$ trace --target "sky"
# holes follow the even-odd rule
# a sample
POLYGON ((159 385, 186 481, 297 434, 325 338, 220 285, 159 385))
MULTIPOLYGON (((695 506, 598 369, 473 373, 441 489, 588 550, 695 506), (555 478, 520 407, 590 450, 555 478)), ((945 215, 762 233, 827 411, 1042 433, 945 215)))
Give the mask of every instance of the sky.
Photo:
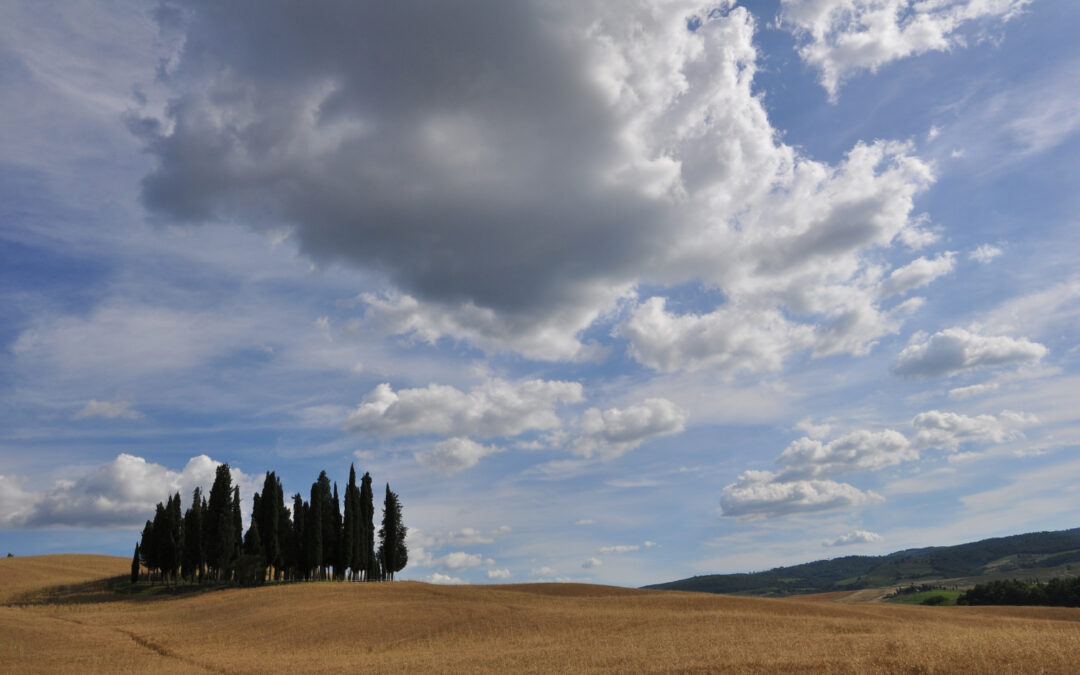
POLYGON ((0 554, 130 553, 156 502, 211 484, 217 462, 230 463, 248 509, 265 471, 277 471, 287 495, 307 492, 322 469, 343 487, 351 464, 401 495, 411 556, 400 577, 448 584, 566 580, 632 585, 1080 525, 1080 199, 1076 189, 1080 151, 1080 4, 1055 0, 766 0, 747 2, 461 0, 445 2, 17 0, 0 4, 0 554))

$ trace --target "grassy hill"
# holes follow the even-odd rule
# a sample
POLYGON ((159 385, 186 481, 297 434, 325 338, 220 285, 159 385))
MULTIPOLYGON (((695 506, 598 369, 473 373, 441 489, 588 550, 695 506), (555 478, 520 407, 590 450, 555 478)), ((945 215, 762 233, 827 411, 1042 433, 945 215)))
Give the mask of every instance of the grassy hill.
POLYGON ((1074 575, 1080 571, 1080 528, 1061 531, 1030 533, 984 540, 952 546, 911 549, 880 556, 848 556, 752 573, 696 576, 691 578, 648 586, 649 589, 677 590, 776 597, 923 583, 932 580, 945 580, 964 585, 1002 578, 1023 578, 1074 575))
POLYGON ((440 587, 416 582, 365 584, 313 582, 173 595, 102 592, 124 581, 87 578, 124 570, 123 560, 46 556, 0 560, 0 595, 18 600, 0 603, 0 671, 24 673, 216 672, 221 673, 309 672, 683 672, 884 672, 1075 673, 1075 655, 1080 652, 1080 609, 1037 607, 925 607, 879 604, 846 605, 820 601, 763 599, 567 584, 440 587), (49 587, 49 574, 60 584, 49 587))

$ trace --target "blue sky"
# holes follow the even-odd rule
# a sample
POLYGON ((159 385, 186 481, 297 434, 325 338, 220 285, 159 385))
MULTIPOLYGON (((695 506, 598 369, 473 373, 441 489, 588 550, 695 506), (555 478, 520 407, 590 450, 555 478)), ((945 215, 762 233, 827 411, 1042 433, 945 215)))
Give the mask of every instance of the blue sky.
POLYGON ((127 555, 155 502, 210 482, 216 461, 234 466, 247 503, 266 470, 278 471, 287 493, 306 492, 322 468, 343 483, 351 463, 401 494, 412 549, 403 578, 469 583, 569 579, 628 585, 1076 525, 1080 506, 1080 398, 1077 155, 1080 144, 1080 49, 1071 34, 1080 6, 1046 0, 782 0, 777 2, 397 3, 387 7, 327 2, 117 2, 6 2, 0 13, 0 551, 21 555, 73 550, 127 555))

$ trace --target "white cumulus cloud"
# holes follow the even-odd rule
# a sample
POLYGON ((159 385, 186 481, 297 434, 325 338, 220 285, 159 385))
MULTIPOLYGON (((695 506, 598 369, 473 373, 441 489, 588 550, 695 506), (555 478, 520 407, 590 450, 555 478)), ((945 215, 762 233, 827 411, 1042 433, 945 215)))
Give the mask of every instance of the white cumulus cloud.
POLYGON ((974 260, 980 263, 988 263, 1003 253, 1002 248, 989 244, 982 244, 972 251, 969 257, 974 260))
POLYGON ((509 569, 503 568, 499 569, 488 570, 486 573, 487 579, 507 579, 511 577, 511 573, 509 569))
POLYGON ((829 480, 779 480, 776 473, 765 471, 746 471, 738 477, 737 481, 724 487, 721 496, 721 508, 724 516, 748 519, 772 518, 800 514, 808 514, 840 509, 847 509, 884 501, 882 497, 871 491, 862 491, 852 485, 829 480))
POLYGON ((614 408, 603 410, 592 408, 586 410, 581 423, 582 433, 570 446, 574 453, 587 458, 595 456, 605 460, 616 458, 637 447, 649 439, 682 432, 689 414, 668 400, 661 398, 650 398, 639 404, 622 409, 614 408))
POLYGON ((855 530, 832 540, 823 542, 823 546, 830 547, 844 546, 868 543, 874 543, 883 541, 883 537, 876 533, 864 530, 855 530))
POLYGON ((1018 15, 1032 0, 782 0, 780 23, 794 33, 799 41, 799 53, 804 61, 819 68, 821 84, 833 98, 844 80, 861 71, 874 71, 892 61, 931 51, 946 51, 965 44, 963 29, 975 23, 1004 22, 1018 15))
POLYGON ((932 410, 917 414, 911 423, 917 431, 913 442, 922 447, 931 447, 954 450, 960 445, 966 443, 1002 443, 1024 436, 1020 429, 1038 423, 1038 418, 1032 415, 1010 411, 1004 411, 997 416, 986 414, 974 416, 968 416, 960 413, 932 410))
POLYGON ((917 334, 901 352, 893 368, 895 373, 909 377, 920 378, 947 376, 978 368, 1039 362, 1049 351, 1043 345, 1024 338, 1013 338, 1006 336, 984 336, 962 328, 950 328, 929 336, 917 334))
POLYGON ((424 466, 444 475, 450 475, 475 466, 483 457, 500 452, 500 448, 493 446, 486 446, 466 438, 456 437, 439 442, 430 450, 417 453, 416 458, 424 466))
POLYGON ((555 410, 558 405, 582 401, 582 386, 575 382, 532 380, 515 383, 492 379, 467 392, 445 385, 432 384, 425 388, 404 389, 396 392, 388 383, 381 384, 364 396, 363 401, 346 419, 346 426, 350 431, 375 433, 385 437, 425 434, 435 434, 454 437, 476 436, 483 437, 515 436, 529 430, 545 430, 559 427, 561 423, 555 410))
POLYGON ((589 557, 582 563, 581 567, 587 569, 592 569, 601 567, 603 565, 603 561, 597 557, 589 557))
MULTIPOLYGON (((136 456, 122 453, 112 460, 78 479, 58 481, 52 488, 39 491, 27 490, 15 484, 10 477, 0 477, 0 502, 4 507, 3 523, 9 527, 138 527, 153 516, 155 505, 178 492, 186 506, 195 487, 208 491, 214 480, 218 462, 204 455, 192 458, 179 472, 136 456)), ((232 467, 231 472, 234 484, 241 485, 244 512, 258 480, 232 467)))
POLYGON ((893 270, 890 274, 881 284, 880 289, 883 297, 901 294, 927 285, 937 278, 950 272, 954 269, 955 252, 946 252, 933 259, 921 257, 903 267, 893 270))
POLYGON ((777 463, 783 467, 782 478, 786 480, 801 478, 820 478, 867 470, 875 470, 917 459, 918 451, 914 449, 904 435, 896 431, 887 429, 882 431, 857 430, 825 443, 819 440, 804 437, 791 443, 777 459, 777 463))

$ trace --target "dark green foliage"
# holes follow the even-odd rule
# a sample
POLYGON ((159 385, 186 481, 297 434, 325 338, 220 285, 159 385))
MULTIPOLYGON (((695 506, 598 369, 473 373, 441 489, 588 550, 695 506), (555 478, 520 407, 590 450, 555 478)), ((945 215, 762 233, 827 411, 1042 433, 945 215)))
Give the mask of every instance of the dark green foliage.
POLYGON ((372 479, 366 471, 361 481, 359 504, 360 518, 360 543, 359 554, 365 580, 372 581, 382 577, 374 543, 374 515, 372 479))
POLYGON ((882 556, 849 556, 747 574, 706 575, 645 587, 660 589, 779 596, 887 586, 926 579, 952 578, 984 575, 986 565, 1010 556, 1018 556, 1018 568, 1058 565, 1073 559, 1080 559, 1080 528, 1063 531, 1032 533, 990 539, 947 547, 933 547, 905 550, 882 556))
POLYGON ((138 583, 140 568, 139 545, 136 544, 131 564, 131 575, 130 579, 132 584, 138 583))
POLYGON ((301 495, 298 493, 294 495, 293 514, 293 562, 298 578, 308 579, 312 565, 309 560, 308 547, 307 521, 306 517, 308 506, 302 499, 301 495))
POLYGON ((261 499, 256 500, 253 506, 253 521, 257 520, 259 524, 260 536, 263 548, 263 557, 267 564, 276 567, 281 568, 280 516, 282 509, 283 496, 281 492, 281 485, 274 472, 268 472, 265 477, 261 499))
POLYGON ((341 511, 338 491, 336 481, 333 486, 332 507, 330 513, 332 524, 333 540, 332 549, 332 557, 333 575, 335 579, 344 579, 345 563, 345 554, 343 542, 343 519, 341 511))
POLYGON ((359 536, 357 515, 354 511, 356 500, 353 493, 358 490, 355 484, 355 468, 351 464, 348 484, 345 489, 343 518, 342 525, 342 555, 343 569, 350 569, 350 575, 355 574, 358 558, 356 552, 359 536))
POLYGON ((379 557, 384 575, 392 581, 395 573, 403 569, 407 563, 407 549, 405 545, 407 530, 402 521, 402 511, 400 502, 396 493, 392 492, 387 483, 382 525, 379 531, 380 542, 379 557))
POLYGON ((929 606, 936 606, 946 604, 948 599, 945 595, 933 595, 924 599, 921 604, 929 606))
POLYGON ((957 604, 964 605, 1041 605, 1075 607, 1080 607, 1080 578, 1053 578, 1046 584, 1039 583, 1031 584, 1015 580, 999 580, 977 585, 967 591, 958 598, 957 604))
POLYGON ((215 479, 210 491, 204 524, 205 540, 204 546, 208 565, 218 581, 222 580, 234 555, 238 533, 235 528, 232 510, 232 484, 229 464, 222 464, 217 467, 215 479))
POLYGON ((231 507, 233 530, 235 534, 233 555, 233 559, 237 558, 242 552, 243 543, 242 539, 243 527, 240 498, 239 486, 235 486, 233 490, 233 495, 231 503, 231 507))
POLYGON ((305 549, 308 565, 312 570, 311 574, 318 578, 322 578, 323 558, 323 525, 322 521, 323 509, 323 502, 322 491, 318 482, 312 484, 310 492, 310 502, 305 505, 305 549))
POLYGON ((262 492, 253 494, 250 526, 244 534, 241 516, 239 486, 233 484, 228 464, 218 465, 208 498, 199 487, 193 491, 191 507, 181 515, 181 501, 178 493, 156 506, 154 518, 146 522, 132 560, 132 581, 136 583, 144 566, 152 582, 176 583, 182 577, 190 583, 212 580, 245 584, 263 584, 271 571, 275 580, 297 579, 374 580, 390 579, 407 564, 408 554, 399 498, 387 487, 379 549, 374 546, 373 504, 370 475, 366 473, 357 487, 355 466, 350 467, 349 481, 344 493, 344 510, 336 484, 332 484, 324 470, 311 488, 309 503, 299 494, 294 495, 292 509, 286 508, 281 481, 272 471, 266 474, 262 492))
POLYGON ((181 570, 182 576, 190 581, 202 576, 205 565, 203 522, 204 517, 205 501, 202 497, 201 491, 197 486, 193 492, 191 505, 184 516, 184 523, 183 552, 181 558, 181 570))

